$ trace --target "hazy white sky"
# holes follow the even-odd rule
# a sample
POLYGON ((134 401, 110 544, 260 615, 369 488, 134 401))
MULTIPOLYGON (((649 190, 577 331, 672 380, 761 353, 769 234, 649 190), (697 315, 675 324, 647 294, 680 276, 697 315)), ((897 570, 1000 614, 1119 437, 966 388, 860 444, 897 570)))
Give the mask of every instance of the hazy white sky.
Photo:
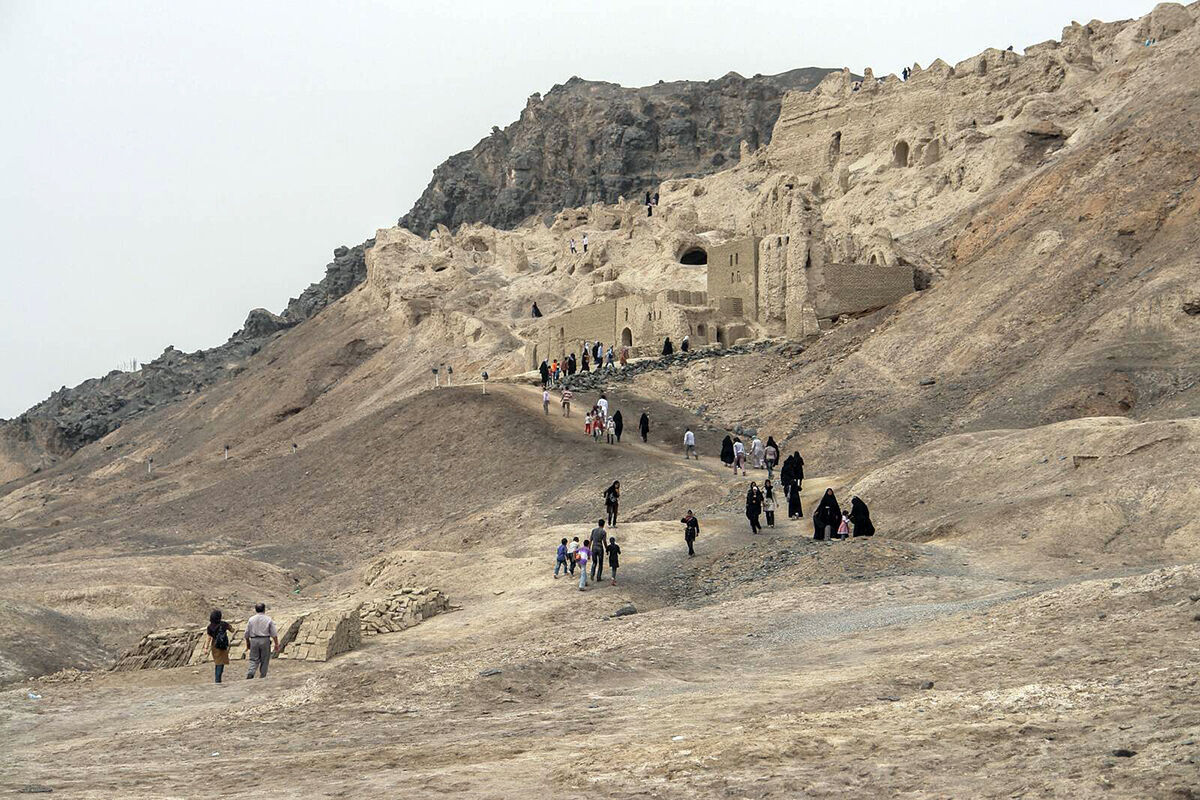
POLYGON ((778 72, 801 66, 872 68, 880 75, 939 57, 953 63, 989 47, 1023 46, 1057 36, 1071 20, 1132 18, 1150 11, 1153 0, 948 0, 700 2, 372 2, 365 0, 211 3, 0 0, 0 417, 12 417, 56 389, 108 371, 127 359, 151 360, 170 344, 186 351, 221 344, 256 306, 276 311, 322 274, 334 246, 357 244, 407 211, 440 161, 515 119, 528 96, 574 76, 627 84, 778 72))

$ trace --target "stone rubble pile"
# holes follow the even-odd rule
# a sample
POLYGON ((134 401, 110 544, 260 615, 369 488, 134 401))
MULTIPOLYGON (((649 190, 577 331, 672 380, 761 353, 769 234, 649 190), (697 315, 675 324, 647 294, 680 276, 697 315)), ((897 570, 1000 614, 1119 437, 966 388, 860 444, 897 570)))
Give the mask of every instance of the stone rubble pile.
POLYGON ((440 590, 427 588, 414 589, 406 588, 373 602, 364 603, 360 609, 362 636, 373 636, 378 634, 400 631, 418 624, 425 619, 448 610, 450 601, 440 590))
MULTIPOLYGON (((275 617, 282 652, 276 657, 304 661, 326 661, 337 655, 357 648, 364 637, 405 630, 450 608, 449 599, 439 589, 424 588, 404 588, 378 599, 351 603, 334 608, 275 617)), ((205 627, 195 628, 170 628, 149 633, 135 646, 124 653, 112 667, 114 671, 157 669, 203 664, 211 661, 205 627)), ((232 627, 229 652, 231 661, 244 660, 247 656, 244 641, 245 620, 228 620, 232 627)))

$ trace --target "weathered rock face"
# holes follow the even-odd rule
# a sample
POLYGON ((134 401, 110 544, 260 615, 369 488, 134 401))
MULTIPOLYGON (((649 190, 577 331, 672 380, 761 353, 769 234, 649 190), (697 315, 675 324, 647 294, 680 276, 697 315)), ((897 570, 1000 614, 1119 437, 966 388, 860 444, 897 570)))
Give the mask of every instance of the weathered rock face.
POLYGON ((682 81, 635 88, 574 78, 553 88, 546 96, 532 95, 519 119, 503 130, 497 128, 471 150, 453 156, 435 169, 432 181, 400 225, 425 236, 439 223, 453 228, 462 222, 485 222, 496 227, 511 228, 532 215, 595 202, 613 202, 623 195, 632 200, 666 179, 709 174, 737 162, 742 141, 754 149, 769 142, 785 91, 813 89, 830 70, 806 67, 772 76, 741 77, 735 73, 708 82, 682 81))
POLYGON ((263 309, 251 310, 243 327, 222 346, 186 354, 169 345, 160 357, 133 372, 113 371, 102 377, 88 380, 72 388, 64 387, 14 420, 0 422, 0 481, 9 480, 49 465, 114 430, 131 418, 236 375, 269 337, 313 317, 326 306, 348 293, 366 278, 365 252, 374 244, 374 238, 354 247, 338 247, 322 281, 310 285, 298 298, 293 298, 280 316, 263 309))

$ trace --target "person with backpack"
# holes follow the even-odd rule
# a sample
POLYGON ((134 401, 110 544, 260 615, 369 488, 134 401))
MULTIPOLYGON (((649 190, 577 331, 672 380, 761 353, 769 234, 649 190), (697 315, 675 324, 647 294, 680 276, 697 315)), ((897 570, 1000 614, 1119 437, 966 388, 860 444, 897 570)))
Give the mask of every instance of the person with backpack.
POLYGON ((567 555, 568 551, 568 539, 562 538, 561 542, 556 551, 556 564, 554 574, 554 579, 559 578, 560 567, 565 575, 568 571, 567 555))
POLYGON ((619 565, 619 560, 620 548, 615 539, 610 536, 606 549, 608 556, 612 585, 616 585, 616 576, 619 565))
POLYGON ((253 679, 257 670, 262 680, 266 678, 271 655, 279 653, 279 644, 276 624, 265 612, 267 607, 263 602, 255 605, 256 613, 247 622, 245 632, 245 640, 250 664, 246 679, 253 679))
POLYGON ((207 640, 206 648, 212 655, 214 666, 214 683, 222 683, 223 670, 230 662, 229 654, 230 642, 230 635, 233 631, 233 627, 222 619, 222 611, 215 608, 210 614, 210 621, 206 631, 207 640))
POLYGON ((617 527, 617 518, 619 507, 620 494, 621 490, 619 481, 614 481, 605 491, 603 495, 605 502, 607 523, 612 527, 617 527))
POLYGON ((695 555, 694 547, 694 543, 699 533, 699 524, 691 509, 689 509, 684 517, 680 520, 685 526, 685 541, 687 545, 689 558, 695 555))

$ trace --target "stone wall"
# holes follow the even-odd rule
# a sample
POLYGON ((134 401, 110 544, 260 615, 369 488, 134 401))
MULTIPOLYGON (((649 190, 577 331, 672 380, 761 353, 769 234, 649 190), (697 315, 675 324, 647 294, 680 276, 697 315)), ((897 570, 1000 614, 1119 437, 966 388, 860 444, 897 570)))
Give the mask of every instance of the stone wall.
MULTIPOLYGON (((363 602, 351 602, 335 608, 275 617, 281 648, 279 658, 310 661, 326 661, 339 654, 358 648, 363 637, 404 630, 449 609, 449 600, 440 590, 427 588, 402 588, 382 598, 363 602)), ((117 671, 170 668, 211 662, 204 625, 196 628, 172 628, 149 633, 135 646, 122 655, 111 669, 117 671)), ((227 620, 234 629, 230 634, 230 660, 245 660, 244 632, 246 620, 227 620)))
POLYGON ((857 313, 886 306, 915 291, 912 267, 904 265, 867 264, 828 264, 810 271, 810 294, 816 315, 820 318, 828 318, 836 315, 857 313))
POLYGON ((759 241, 757 237, 745 237, 710 247, 707 269, 707 294, 710 301, 719 304, 723 298, 739 298, 742 302, 743 315, 748 319, 757 319, 758 290, 758 257, 759 241))

